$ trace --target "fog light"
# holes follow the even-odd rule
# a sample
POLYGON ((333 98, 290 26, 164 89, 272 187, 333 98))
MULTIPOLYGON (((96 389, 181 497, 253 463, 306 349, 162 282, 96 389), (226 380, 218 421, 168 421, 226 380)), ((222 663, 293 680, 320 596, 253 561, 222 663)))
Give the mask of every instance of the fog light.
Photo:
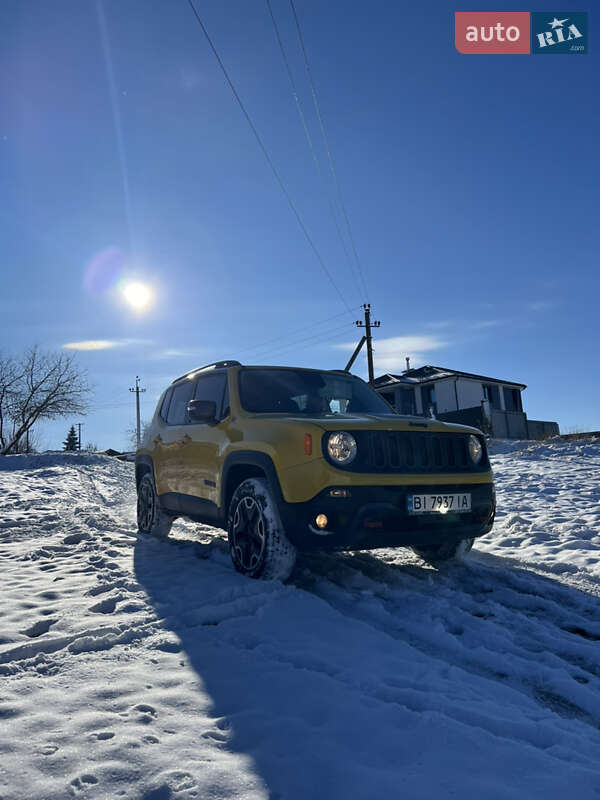
POLYGON ((316 516, 315 522, 316 526, 320 529, 325 529, 328 523, 328 519, 326 515, 324 514, 320 514, 316 516))

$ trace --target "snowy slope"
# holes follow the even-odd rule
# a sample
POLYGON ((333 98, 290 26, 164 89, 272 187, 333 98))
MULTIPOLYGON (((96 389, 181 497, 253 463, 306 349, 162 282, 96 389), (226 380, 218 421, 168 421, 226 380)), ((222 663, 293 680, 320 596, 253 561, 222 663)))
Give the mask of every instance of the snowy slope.
POLYGON ((233 572, 221 532, 178 521, 168 543, 136 535, 132 465, 97 456, 10 457, 0 460, 0 616, 0 799, 9 800, 80 797, 161 800, 172 798, 492 798, 600 798, 600 485, 600 444, 495 444, 500 511, 494 532, 478 542, 470 560, 440 573, 404 550, 303 557, 290 584, 252 582, 233 572))

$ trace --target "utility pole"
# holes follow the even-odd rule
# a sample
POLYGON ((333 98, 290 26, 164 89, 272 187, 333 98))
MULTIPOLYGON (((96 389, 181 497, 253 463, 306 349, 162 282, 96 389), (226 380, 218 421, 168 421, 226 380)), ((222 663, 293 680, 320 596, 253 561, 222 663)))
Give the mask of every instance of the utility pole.
POLYGON ((140 417, 140 405, 139 394, 144 392, 147 390, 144 388, 140 388, 139 383, 140 379, 139 376, 136 376, 135 388, 130 388, 129 391, 131 392, 135 392, 136 396, 136 436, 137 448, 141 447, 140 446, 141 438, 141 433, 140 426, 141 428, 140 417))
POLYGON ((78 450, 81 451, 81 433, 82 423, 77 423, 78 431, 78 450))
POLYGON ((366 332, 354 352, 350 360, 346 366, 344 371, 349 371, 366 340, 367 347, 367 355, 369 382, 371 385, 374 380, 373 354, 371 329, 380 327, 380 321, 371 321, 371 316, 370 304, 363 304, 364 316, 364 322, 360 320, 355 322, 356 326, 360 328, 364 328, 366 332))

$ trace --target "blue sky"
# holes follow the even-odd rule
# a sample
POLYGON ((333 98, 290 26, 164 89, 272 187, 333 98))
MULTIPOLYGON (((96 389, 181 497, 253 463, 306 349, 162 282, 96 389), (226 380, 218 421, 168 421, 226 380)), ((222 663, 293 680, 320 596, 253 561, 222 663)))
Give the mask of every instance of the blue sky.
MULTIPOLYGON (((303 236, 185 0, 157 3, 128 0, 30 2, 6 0, 0 34, 0 175, 4 199, 0 216, 4 279, 0 303, 1 349, 16 353, 34 343, 52 351, 74 342, 103 341, 111 347, 75 353, 96 388, 89 416, 45 425, 38 431, 44 446, 59 447, 71 422, 84 421, 83 440, 119 448, 134 420, 133 398, 128 391, 138 373, 145 388, 141 416, 150 417, 158 394, 170 380, 194 366, 218 359, 342 368, 359 333, 352 325, 365 298, 337 236, 327 199, 336 195, 331 181, 321 184, 302 130, 266 3, 258 0, 197 1, 197 8, 345 304, 331 284, 303 236), (154 302, 144 313, 132 311, 119 290, 129 280, 152 286, 154 302)), ((407 354, 414 364, 430 363, 527 383, 523 404, 531 419, 557 419, 563 429, 600 429, 598 352, 598 206, 600 126, 595 14, 590 14, 590 54, 565 57, 459 55, 452 42, 454 7, 445 2, 415 3, 296 0, 296 6, 374 317, 383 321, 375 341, 377 372, 402 369, 407 354)), ((323 173, 327 163, 288 0, 271 0, 323 173)), ((546 6, 479 2, 476 10, 546 10, 546 6)), ((577 3, 564 2, 560 11, 587 10, 577 3)))

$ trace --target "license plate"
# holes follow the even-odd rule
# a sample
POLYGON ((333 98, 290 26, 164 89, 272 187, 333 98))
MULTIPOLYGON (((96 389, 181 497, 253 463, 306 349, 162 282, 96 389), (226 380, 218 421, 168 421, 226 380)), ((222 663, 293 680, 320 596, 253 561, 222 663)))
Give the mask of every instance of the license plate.
POLYGON ((417 494, 408 496, 408 514, 438 513, 443 514, 451 512, 458 513, 471 512, 471 493, 464 494, 417 494))

